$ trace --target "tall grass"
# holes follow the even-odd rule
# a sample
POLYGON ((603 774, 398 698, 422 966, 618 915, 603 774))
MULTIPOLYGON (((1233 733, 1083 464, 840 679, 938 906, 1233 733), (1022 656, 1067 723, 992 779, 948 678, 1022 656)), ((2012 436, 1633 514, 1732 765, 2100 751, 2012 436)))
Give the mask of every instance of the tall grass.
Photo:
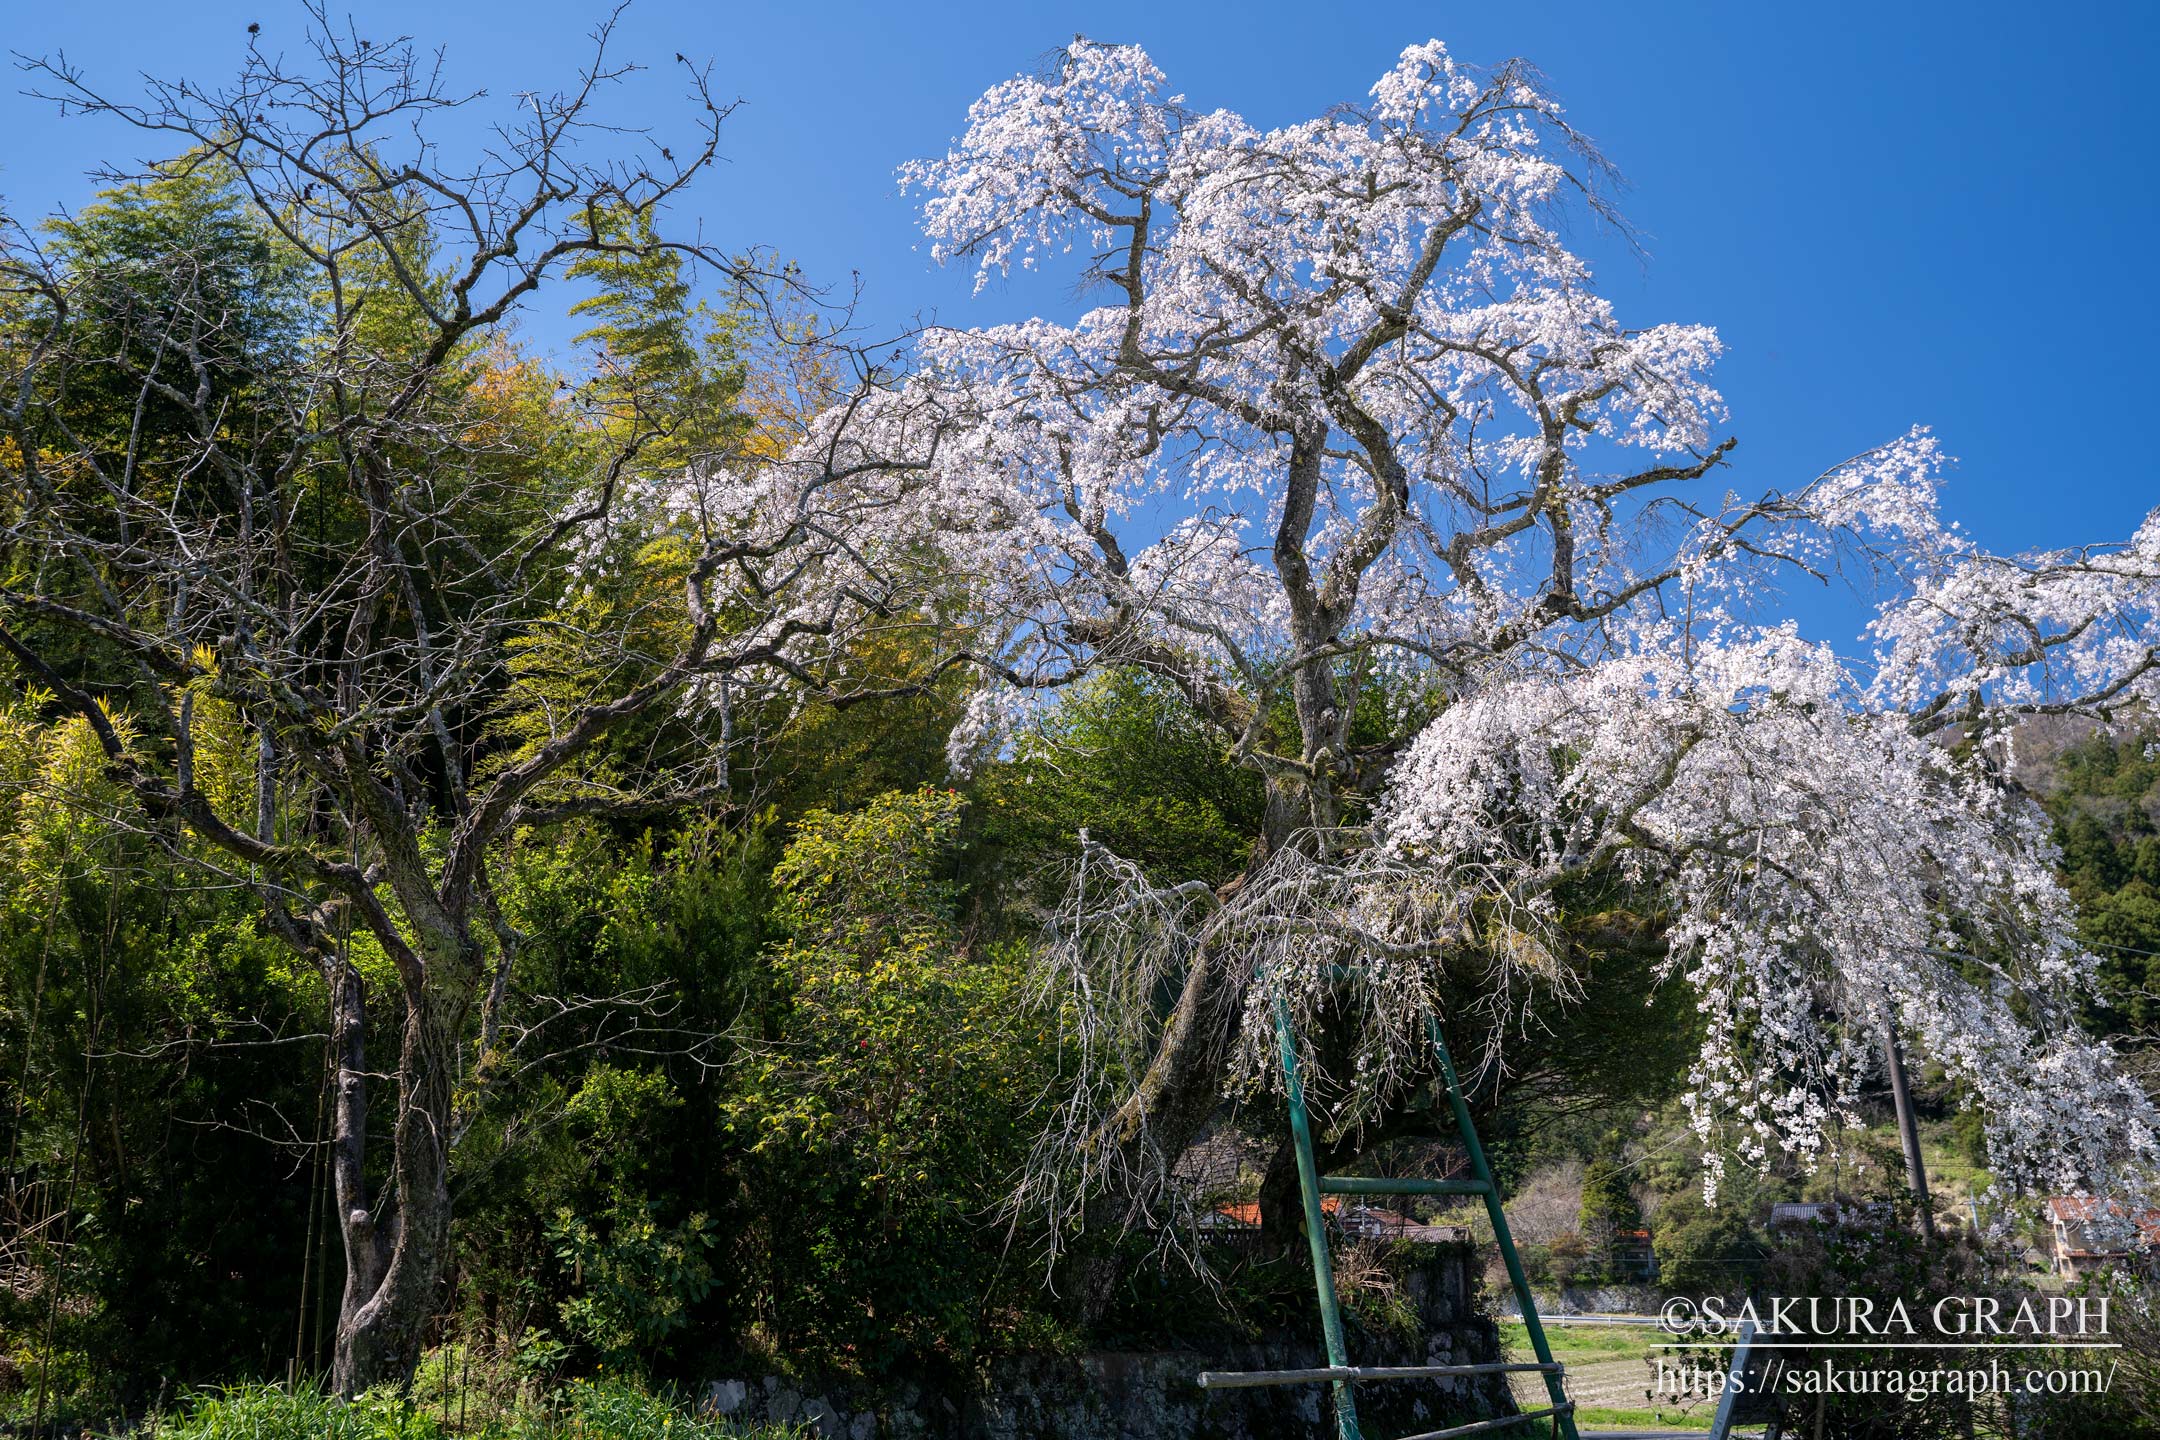
MULTIPOLYGON (((493 1417, 471 1429, 445 1428, 439 1413, 409 1398, 371 1394, 347 1405, 311 1389, 262 1384, 239 1386, 189 1397, 178 1412, 153 1422, 157 1440, 446 1440, 452 1436, 471 1436, 478 1440, 792 1440, 796 1432, 782 1427, 744 1427, 626 1383, 579 1381, 510 1418, 493 1417)), ((137 1434, 154 1433, 150 1424, 137 1434)))
POLYGON ((161 1417, 154 1430, 161 1440, 342 1440, 438 1440, 445 1434, 436 1416, 406 1400, 372 1394, 346 1405, 312 1389, 253 1383, 187 1397, 178 1415, 161 1417))

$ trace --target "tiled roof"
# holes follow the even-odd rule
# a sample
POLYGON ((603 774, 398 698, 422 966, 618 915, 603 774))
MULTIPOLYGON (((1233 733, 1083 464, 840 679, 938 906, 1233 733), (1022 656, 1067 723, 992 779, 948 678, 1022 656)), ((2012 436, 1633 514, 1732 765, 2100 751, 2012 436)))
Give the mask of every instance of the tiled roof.
MULTIPOLYGON (((1223 1204, 1217 1206, 1214 1213, 1242 1224, 1257 1227, 1261 1224, 1260 1207, 1257 1202, 1223 1204)), ((1324 1214, 1335 1214, 1341 1209, 1342 1197, 1338 1195, 1325 1195, 1321 1201, 1324 1214)))
POLYGON ((2108 1221, 2119 1222, 2128 1219, 2135 1223, 2141 1243, 2150 1246, 2160 1246, 2160 1209, 2151 1209, 2132 1215, 2119 1201, 2097 1197, 2056 1196, 2048 1200, 2050 1219, 2065 1230, 2066 1252, 2075 1255, 2116 1255, 2129 1253, 2118 1235, 2105 1237, 2095 1233, 2108 1221))

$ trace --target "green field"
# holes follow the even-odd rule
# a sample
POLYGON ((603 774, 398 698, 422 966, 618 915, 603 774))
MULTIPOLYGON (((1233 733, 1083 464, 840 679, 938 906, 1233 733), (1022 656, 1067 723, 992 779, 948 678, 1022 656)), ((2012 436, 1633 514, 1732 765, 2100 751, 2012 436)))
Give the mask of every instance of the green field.
MULTIPOLYGON (((1546 1337, 1555 1359, 1563 1363, 1627 1359, 1644 1360, 1668 1337, 1652 1326, 1546 1323, 1546 1337)), ((1511 1356, 1519 1352, 1526 1357, 1531 1354, 1526 1330, 1519 1320, 1502 1319, 1498 1322, 1503 1346, 1511 1356)))

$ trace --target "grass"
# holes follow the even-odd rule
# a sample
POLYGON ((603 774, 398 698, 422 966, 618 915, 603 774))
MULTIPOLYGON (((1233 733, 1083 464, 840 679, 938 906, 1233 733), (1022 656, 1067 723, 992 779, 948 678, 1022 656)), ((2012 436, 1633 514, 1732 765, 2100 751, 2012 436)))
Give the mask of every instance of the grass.
POLYGON ((243 1385, 187 1397, 177 1414, 161 1417, 155 1432, 169 1440, 294 1440, 306 1435, 324 1440, 432 1440, 443 1433, 433 1414, 408 1402, 370 1395, 350 1405, 341 1404, 316 1391, 267 1385, 243 1385))
POLYGON ((445 1429, 439 1414, 422 1401, 373 1393, 347 1405, 312 1389, 263 1384, 239 1386, 189 1397, 177 1411, 136 1433, 154 1433, 161 1440, 445 1440, 455 1434, 479 1440, 795 1440, 796 1432, 786 1427, 746 1427, 695 1411, 692 1407, 623 1382, 578 1381, 510 1418, 494 1417, 468 1430, 445 1429))
MULTIPOLYGON (((1670 1338, 1647 1323, 1643 1326, 1546 1324, 1545 1336, 1557 1362, 1645 1359, 1670 1338)), ((1503 1346, 1511 1354, 1529 1355, 1531 1351, 1526 1330, 1520 1321, 1504 1318, 1497 1321, 1503 1346)))
POLYGON ((1581 1406, 1575 1413, 1578 1431, 1587 1438, 1600 1430, 1699 1430, 1707 1434, 1712 1428, 1713 1412, 1706 1404, 1687 1411, 1674 1411, 1581 1406))

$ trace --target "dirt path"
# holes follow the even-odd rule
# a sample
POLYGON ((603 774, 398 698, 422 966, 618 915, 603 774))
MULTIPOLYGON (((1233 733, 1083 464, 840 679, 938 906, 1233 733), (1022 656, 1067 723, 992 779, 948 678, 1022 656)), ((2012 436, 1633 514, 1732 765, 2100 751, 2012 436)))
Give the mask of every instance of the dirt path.
MULTIPOLYGON (((1566 1368, 1566 1387, 1569 1398, 1581 1406, 1626 1409, 1643 1409, 1650 1403, 1644 1394, 1650 1387, 1653 1372, 1639 1358, 1623 1357, 1611 1359, 1571 1361, 1566 1368)), ((1509 1377, 1516 1397, 1525 1406, 1550 1404, 1542 1377, 1535 1374, 1517 1374, 1509 1377)))
MULTIPOLYGON (((1607 1359, 1578 1359, 1567 1362, 1566 1381, 1567 1397, 1580 1407, 1639 1411, 1658 1408, 1646 1395, 1654 1380, 1654 1370, 1639 1357, 1618 1357, 1607 1359)), ((1508 1377, 1518 1404, 1525 1409, 1542 1408, 1550 1404, 1541 1375, 1518 1374, 1508 1377)), ((1691 1408, 1689 1414, 1708 1417, 1712 1406, 1707 1400, 1691 1408)), ((1666 1406, 1677 1408, 1669 1398, 1666 1406)), ((1596 1432, 1584 1430, 1586 1436, 1596 1432)))

